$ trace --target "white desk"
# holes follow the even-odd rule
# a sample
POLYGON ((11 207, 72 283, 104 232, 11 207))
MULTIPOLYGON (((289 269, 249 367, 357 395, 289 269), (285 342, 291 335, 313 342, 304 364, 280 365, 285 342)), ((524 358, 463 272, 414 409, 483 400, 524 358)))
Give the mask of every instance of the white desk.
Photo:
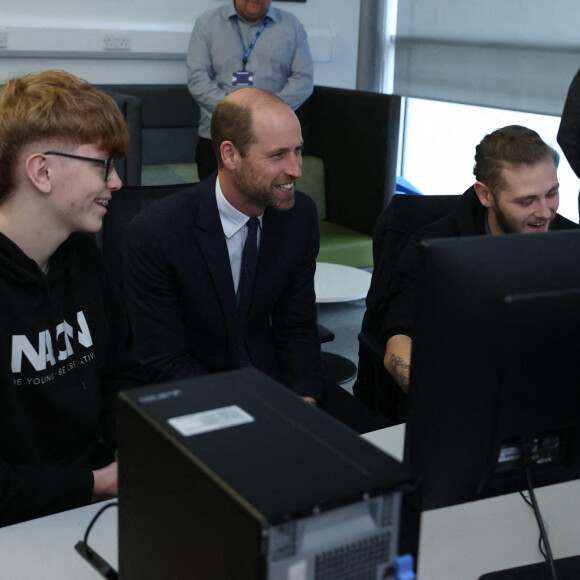
MULTIPOLYGON (((524 501, 518 493, 425 512, 421 516, 418 580, 476 580, 485 573, 544 561, 538 550, 539 531, 532 510, 524 501)), ((580 554, 580 479, 573 482, 538 488, 536 494, 548 533, 554 557, 561 558, 580 554)), ((368 440, 398 459, 402 459, 404 438, 404 425, 394 427, 363 435, 368 440)))
MULTIPOLYGON (((542 561, 537 548, 539 532, 531 509, 516 493, 504 496, 426 512, 422 515, 419 555, 419 580, 476 580, 486 572, 542 561)), ((27 580, 39 578, 46 580, 97 580, 102 577, 73 549, 76 542, 81 539, 92 517, 104 503, 90 506, 0 529, 0 579, 27 580)), ((536 493, 548 531, 555 558, 580 554, 580 480, 537 489, 536 493)), ((104 513, 91 532, 88 544, 114 567, 118 568, 117 545, 117 509, 111 508, 104 513)), ((397 426, 362 436, 398 459, 403 455, 404 426, 397 426)))
MULTIPOLYGON (((82 540, 88 525, 96 512, 108 502, 103 502, 11 526, 0 529, 0 578, 8 580, 102 580, 102 576, 73 549, 78 540, 82 540)), ((114 568, 118 570, 117 529, 117 507, 112 507, 105 511, 92 529, 89 539, 89 545, 114 568)))
POLYGON ((317 262, 314 281, 315 285, 316 303, 332 303, 352 301, 365 298, 368 292, 372 276, 369 272, 354 267, 336 264, 321 262, 317 262))

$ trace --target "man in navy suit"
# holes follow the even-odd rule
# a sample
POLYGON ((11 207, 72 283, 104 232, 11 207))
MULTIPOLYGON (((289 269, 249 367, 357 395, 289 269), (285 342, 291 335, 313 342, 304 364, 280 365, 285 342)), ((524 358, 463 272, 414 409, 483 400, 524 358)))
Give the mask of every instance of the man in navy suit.
POLYGON ((386 426, 383 420, 372 415, 342 388, 324 381, 320 374, 320 346, 317 332, 314 279, 319 242, 319 222, 315 203, 293 187, 301 172, 303 142, 299 122, 291 108, 273 94, 254 88, 245 88, 232 93, 219 103, 212 118, 212 141, 218 162, 218 173, 200 183, 148 207, 128 226, 125 249, 127 299, 139 351, 151 381, 156 382, 228 370, 251 365, 278 380, 308 402, 320 406, 361 432, 386 426), (240 319, 238 306, 243 253, 251 218, 257 218, 258 259, 246 319, 240 319))

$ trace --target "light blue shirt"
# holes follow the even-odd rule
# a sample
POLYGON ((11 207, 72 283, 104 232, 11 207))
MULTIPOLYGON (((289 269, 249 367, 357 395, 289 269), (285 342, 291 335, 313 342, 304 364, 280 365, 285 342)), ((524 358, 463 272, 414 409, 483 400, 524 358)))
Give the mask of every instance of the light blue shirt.
POLYGON ((187 80, 189 91, 200 106, 201 114, 198 133, 201 137, 210 138, 211 116, 218 102, 237 88, 233 84, 233 72, 241 71, 244 51, 240 37, 241 32, 247 49, 266 18, 271 19, 259 37, 249 57, 246 70, 253 72, 253 86, 276 94, 295 110, 309 97, 313 90, 313 64, 305 30, 300 22, 293 14, 271 7, 265 17, 252 24, 245 21, 237 14, 233 1, 226 5, 203 13, 196 20, 190 40, 187 58, 187 80), (236 25, 236 19, 239 24, 240 33, 236 25))
MULTIPOLYGON (((237 293, 239 284, 242 255, 245 242, 247 237, 248 229, 246 225, 249 219, 248 216, 240 212, 228 202, 223 193, 218 178, 216 181, 216 200, 222 226, 226 239, 235 291, 237 293)), ((257 217, 261 225, 258 227, 258 249, 260 244, 262 223, 263 215, 257 217)))

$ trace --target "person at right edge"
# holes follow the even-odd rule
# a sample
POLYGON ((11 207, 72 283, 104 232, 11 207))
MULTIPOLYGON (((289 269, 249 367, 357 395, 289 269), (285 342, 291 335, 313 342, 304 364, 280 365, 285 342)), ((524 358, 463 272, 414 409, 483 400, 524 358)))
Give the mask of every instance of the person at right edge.
MULTIPOLYGON (((557 140, 568 162, 576 175, 580 178, 580 69, 574 77, 570 85, 562 114, 559 128, 557 136, 557 140)), ((579 197, 579 210, 580 208, 580 195, 579 197)))

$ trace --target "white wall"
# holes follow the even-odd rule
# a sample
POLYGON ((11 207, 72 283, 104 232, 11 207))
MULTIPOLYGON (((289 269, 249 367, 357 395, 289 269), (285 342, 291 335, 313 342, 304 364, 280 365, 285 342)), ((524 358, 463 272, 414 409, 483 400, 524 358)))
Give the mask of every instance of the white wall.
MULTIPOLYGON (((148 84, 185 82, 185 54, 190 33, 197 15, 230 0, 102 0, 90 2, 83 0, 0 0, 0 45, 4 33, 6 38, 6 48, 0 48, 0 82, 17 75, 53 68, 68 70, 94 83, 141 83, 148 84), (131 39, 131 50, 126 52, 104 51, 102 47, 103 34, 116 31, 128 33, 131 39)), ((315 62, 314 77, 315 84, 355 89, 359 22, 360 0, 308 0, 304 3, 274 1, 274 5, 297 15, 307 30, 315 62)))

